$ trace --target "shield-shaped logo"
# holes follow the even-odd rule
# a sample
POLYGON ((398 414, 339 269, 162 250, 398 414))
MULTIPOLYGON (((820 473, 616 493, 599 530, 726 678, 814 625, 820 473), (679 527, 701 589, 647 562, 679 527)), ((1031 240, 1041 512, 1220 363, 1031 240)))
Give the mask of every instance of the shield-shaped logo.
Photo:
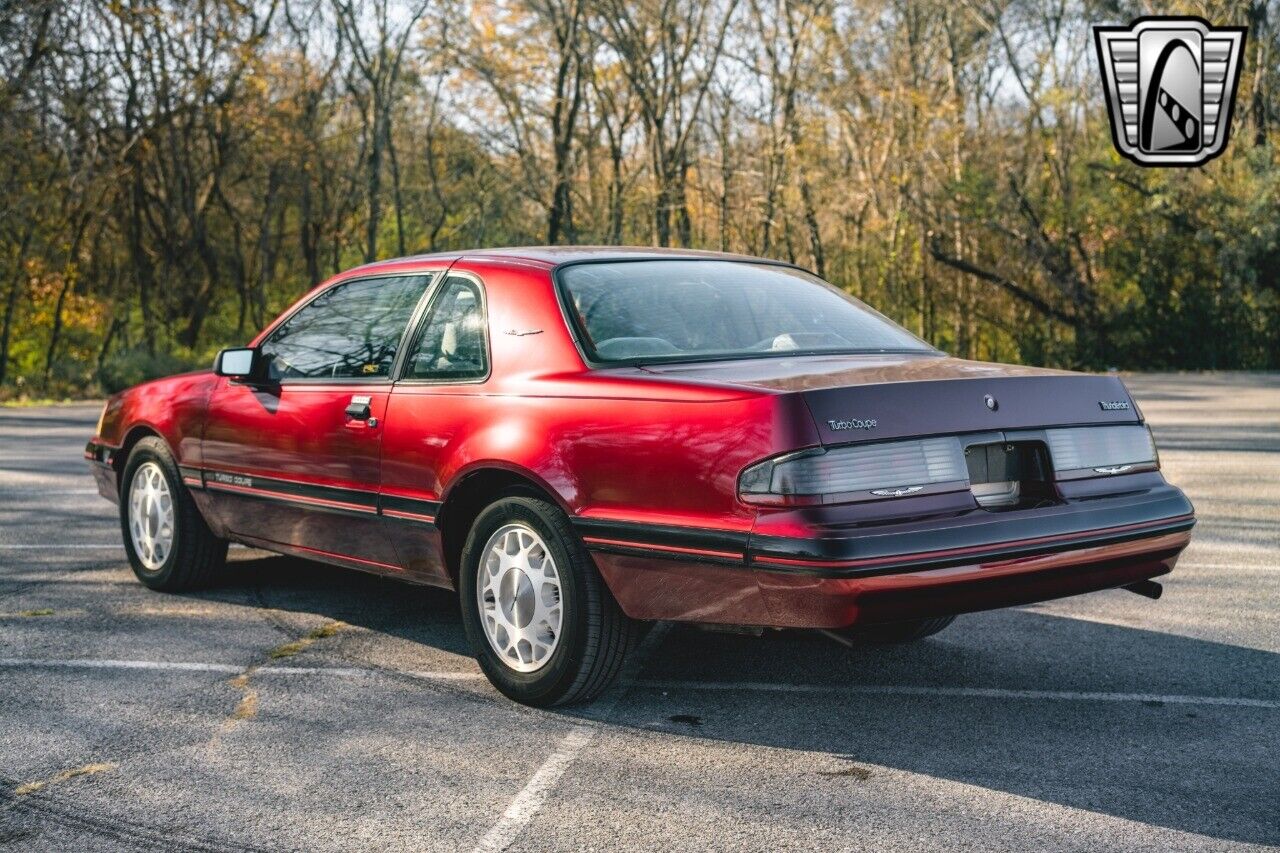
POLYGON ((1198 166, 1221 154, 1228 141, 1232 112, 1240 70, 1246 27, 1215 27, 1196 17, 1143 17, 1126 27, 1094 26, 1094 35, 1108 103, 1113 141, 1119 153, 1143 166, 1198 166))

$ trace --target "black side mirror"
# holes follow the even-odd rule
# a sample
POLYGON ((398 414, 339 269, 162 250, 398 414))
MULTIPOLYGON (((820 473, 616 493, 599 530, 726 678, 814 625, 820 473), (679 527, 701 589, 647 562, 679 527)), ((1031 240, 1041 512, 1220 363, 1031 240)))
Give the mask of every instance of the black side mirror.
POLYGON ((218 353, 214 363, 214 373, 219 376, 226 376, 234 379, 249 380, 256 378, 260 362, 258 351, 252 348, 225 349, 218 353))

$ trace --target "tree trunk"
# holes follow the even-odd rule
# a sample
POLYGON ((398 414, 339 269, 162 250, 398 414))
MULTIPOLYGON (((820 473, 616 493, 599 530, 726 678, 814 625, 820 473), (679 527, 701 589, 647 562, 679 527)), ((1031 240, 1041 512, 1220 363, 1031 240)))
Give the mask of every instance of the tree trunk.
POLYGON ((623 181, 622 172, 623 152, 621 144, 610 143, 610 151, 611 171, 609 201, 610 205, 609 226, 609 243, 615 245, 621 244, 623 235, 624 212, 623 207, 623 181))
POLYGON ((386 124, 381 108, 376 105, 371 108, 375 110, 373 126, 371 131, 370 150, 367 165, 367 191, 368 219, 366 229, 366 243, 365 262, 371 262, 377 259, 378 232, 380 221, 380 202, 382 159, 385 140, 386 124))
POLYGON ((0 386, 2 386, 7 378, 11 332, 15 315, 19 291, 24 278, 21 263, 11 280, 6 302, 2 329, 0 329, 0 386))
POLYGON ((397 232, 397 254, 401 257, 406 256, 406 246, 404 232, 403 207, 400 172, 394 139, 388 135, 388 151, 391 167, 393 183, 393 201, 395 209, 395 217, 397 232))

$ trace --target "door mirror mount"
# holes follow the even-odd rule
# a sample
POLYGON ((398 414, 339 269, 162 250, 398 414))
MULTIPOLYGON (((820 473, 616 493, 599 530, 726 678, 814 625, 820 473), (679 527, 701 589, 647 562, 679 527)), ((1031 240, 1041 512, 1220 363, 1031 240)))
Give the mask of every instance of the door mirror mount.
POLYGON ((214 361, 214 373, 219 376, 225 376, 234 380, 249 381, 254 381, 258 378, 260 359, 258 351, 252 348, 234 348, 221 350, 214 361))

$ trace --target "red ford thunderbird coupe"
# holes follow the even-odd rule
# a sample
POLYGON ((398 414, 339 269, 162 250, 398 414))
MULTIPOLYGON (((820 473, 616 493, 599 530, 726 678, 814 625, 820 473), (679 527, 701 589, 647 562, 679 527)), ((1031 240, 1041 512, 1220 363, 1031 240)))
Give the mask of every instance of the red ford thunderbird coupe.
POLYGON ((545 248, 430 255, 363 266, 316 287, 244 348, 222 351, 211 370, 146 383, 109 398, 87 453, 101 494, 119 504, 125 548, 138 579, 153 589, 180 590, 211 581, 222 567, 229 541, 457 590, 466 634, 485 673, 503 694, 534 706, 586 701, 607 687, 646 620, 669 620, 757 628, 819 628, 873 641, 906 642, 938 632, 958 614, 1123 586, 1154 598, 1189 540, 1194 508, 1163 476, 1149 429, 1119 378, 952 359, 810 273, 784 263, 722 254, 605 248, 545 248))

